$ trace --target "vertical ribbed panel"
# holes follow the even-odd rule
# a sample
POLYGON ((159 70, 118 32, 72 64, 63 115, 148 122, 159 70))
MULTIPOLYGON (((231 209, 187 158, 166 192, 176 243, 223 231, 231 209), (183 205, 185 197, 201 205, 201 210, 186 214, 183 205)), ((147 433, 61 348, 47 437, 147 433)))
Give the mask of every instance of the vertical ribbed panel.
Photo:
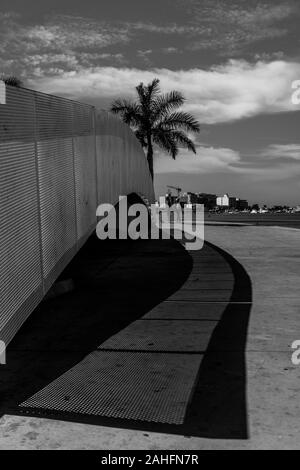
POLYGON ((5 142, 34 142, 35 129, 34 114, 34 98, 33 92, 17 88, 10 87, 6 87, 6 104, 0 104, 0 139, 1 143, 5 142))
POLYGON ((76 195, 77 234, 79 245, 83 242, 88 234, 92 231, 96 223, 96 170, 95 147, 94 125, 93 114, 93 108, 85 105, 80 105, 74 102, 73 111, 73 117, 74 139, 73 137, 74 153, 75 183, 76 195))
POLYGON ((95 161, 94 136, 74 137, 75 178, 76 182, 76 201, 77 223, 78 240, 81 240, 85 236, 86 232, 96 224, 96 170, 95 161))
POLYGON ((94 108, 88 105, 83 104, 74 102, 73 105, 73 131, 74 135, 79 136, 88 136, 94 133, 94 108))
POLYGON ((23 90, 13 90, 8 87, 6 105, 0 105, 0 339, 8 343, 19 326, 31 312, 42 297, 42 285, 39 243, 39 223, 34 138, 34 115, 33 96, 23 90))
POLYGON ((73 135, 73 102, 59 98, 55 96, 38 93, 35 93, 36 123, 36 133, 38 141, 52 139, 57 140, 63 138, 71 138, 73 135))
POLYGON ((33 91, 14 87, 5 87, 0 104, 0 339, 8 343, 28 316, 32 312, 49 288, 93 230, 96 223, 96 206, 100 203, 116 203, 119 196, 134 192, 143 194, 152 202, 154 198, 153 187, 143 151, 131 130, 117 118, 105 112, 98 112, 91 106, 33 91))
POLYGON ((124 124, 115 116, 103 111, 96 111, 96 146, 98 169, 98 203, 106 202, 117 203, 119 195, 124 195, 132 193, 143 194, 150 202, 154 202, 154 195, 152 179, 149 174, 148 164, 143 149, 130 128, 124 124))
POLYGON ((75 196, 74 187, 73 156, 73 148, 72 139, 47 140, 38 142, 37 147, 39 174, 40 202, 42 237, 43 271, 47 289, 55 279, 59 275, 65 264, 63 257, 67 258, 66 263, 69 259, 68 254, 76 244, 75 196))
POLYGON ((77 240, 76 229, 75 187, 75 180, 73 158, 73 103, 53 96, 37 94, 35 103, 37 130, 37 151, 39 184, 42 242, 43 273, 45 281, 45 289, 48 289, 71 258, 77 240))

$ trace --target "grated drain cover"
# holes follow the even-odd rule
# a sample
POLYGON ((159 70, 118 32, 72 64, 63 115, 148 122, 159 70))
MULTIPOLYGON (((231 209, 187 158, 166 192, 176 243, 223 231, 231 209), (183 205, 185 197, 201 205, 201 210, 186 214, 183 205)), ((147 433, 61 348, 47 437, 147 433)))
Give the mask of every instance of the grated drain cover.
POLYGON ((70 413, 108 417, 179 425, 183 423, 187 407, 202 357, 201 355, 126 352, 102 351, 95 351, 71 369, 20 405, 23 410, 27 408, 43 411, 70 413))

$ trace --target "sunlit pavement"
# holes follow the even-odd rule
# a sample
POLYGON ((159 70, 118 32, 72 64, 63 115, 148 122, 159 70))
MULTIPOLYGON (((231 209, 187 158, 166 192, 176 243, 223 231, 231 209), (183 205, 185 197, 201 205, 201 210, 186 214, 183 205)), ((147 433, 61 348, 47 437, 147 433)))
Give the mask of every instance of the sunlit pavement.
MULTIPOLYGON (((291 361, 292 350, 291 345, 293 341, 300 338, 298 314, 300 310, 299 280, 300 258, 299 233, 294 230, 264 227, 211 227, 206 227, 205 239, 231 255, 241 264, 248 274, 252 284, 251 303, 247 338, 244 345, 233 345, 233 352, 245 355, 245 399, 248 436, 240 439, 221 439, 217 438, 218 425, 212 416, 214 438, 198 437, 164 432, 145 430, 120 428, 25 416, 16 416, 5 414, 1 419, 1 448, 21 448, 66 449, 70 448, 97 449, 210 449, 237 448, 298 448, 300 434, 298 388, 300 371, 299 366, 294 366, 291 361)), ((188 292, 193 280, 188 278, 185 285, 155 308, 163 312, 163 305, 174 303, 174 312, 182 302, 191 302, 188 292)), ((223 329, 218 336, 226 346, 230 333, 225 329, 225 343, 223 329)), ((249 297, 244 302, 242 297, 234 301, 238 305, 250 305, 249 297)), ((225 423, 228 415, 219 415, 223 420, 223 428, 230 428, 230 422, 225 423)), ((203 434, 210 432, 207 416, 203 434)), ((233 380, 234 370, 230 370, 228 375, 233 380)), ((220 348, 217 352, 219 360, 223 352, 220 348)), ((248 294, 241 285, 242 296, 248 294)), ((221 298, 217 302, 228 302, 228 299, 221 298)), ((230 351, 224 350, 223 355, 227 357, 230 351)), ((226 397, 225 382, 221 383, 226 397)), ((206 297, 207 303, 212 300, 206 297)), ((228 363, 224 360, 225 368, 228 363)))

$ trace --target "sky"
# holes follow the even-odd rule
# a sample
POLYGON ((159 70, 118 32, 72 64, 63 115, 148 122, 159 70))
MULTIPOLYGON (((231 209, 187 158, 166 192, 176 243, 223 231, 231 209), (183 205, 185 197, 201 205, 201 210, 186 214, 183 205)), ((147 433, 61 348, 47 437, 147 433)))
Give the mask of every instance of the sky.
POLYGON ((196 155, 182 149, 175 161, 157 149, 155 153, 155 186, 157 194, 166 194, 166 185, 179 186, 186 191, 214 193, 220 195, 225 193, 262 204, 300 204, 300 105, 292 101, 292 95, 298 92, 292 89, 292 84, 300 79, 300 0, 147 0, 54 0, 47 2, 28 0, 0 0, 0 72, 17 75, 27 87, 88 103, 107 110, 115 97, 135 98, 135 86, 142 82, 146 83, 158 76, 163 93, 175 89, 182 92, 186 98, 184 109, 194 115, 201 123, 201 133, 193 137, 197 151, 196 155))

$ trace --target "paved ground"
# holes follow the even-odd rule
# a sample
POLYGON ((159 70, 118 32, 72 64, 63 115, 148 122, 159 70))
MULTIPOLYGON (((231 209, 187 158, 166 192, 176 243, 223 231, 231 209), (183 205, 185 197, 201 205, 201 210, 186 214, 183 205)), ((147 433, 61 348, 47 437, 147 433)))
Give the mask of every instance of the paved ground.
MULTIPOLYGON (((224 261, 215 263, 218 269, 211 269, 199 252, 192 261, 180 251, 182 272, 176 272, 176 256, 168 256, 167 263, 161 257, 167 246, 161 246, 160 256, 149 249, 148 261, 141 270, 138 264, 132 266, 126 291, 132 287, 131 282, 136 279, 135 291, 142 291, 138 303, 131 312, 132 299, 120 288, 117 301, 110 291, 101 290, 101 300, 105 307, 100 311, 87 306, 82 319, 82 303, 75 293, 50 302, 38 311, 41 322, 32 333, 35 316, 17 341, 13 344, 7 360, 15 364, 2 380, 1 397, 7 402, 2 408, 0 448, 9 448, 174 449, 271 448, 299 448, 300 437, 298 388, 300 368, 291 364, 291 343, 300 337, 299 325, 300 301, 299 286, 300 256, 299 231, 265 227, 219 227, 209 226, 206 230, 206 239, 234 257, 236 261, 221 251, 217 252, 224 261), (111 422, 100 425, 12 415, 15 405, 39 390, 99 345, 118 333, 144 315, 156 320, 182 318, 182 312, 189 312, 192 320, 201 319, 206 336, 209 340, 206 345, 206 352, 200 366, 199 380, 193 395, 183 433, 173 428, 153 427, 137 429, 113 426, 111 422), (28 384, 40 369, 28 364, 37 354, 49 368, 40 375, 33 385, 28 384), (85 321, 87 344, 80 344, 75 327, 80 319, 85 321), (20 369, 17 358, 24 351, 23 371, 18 383, 10 381, 20 369), (58 318, 58 309, 61 316, 71 299, 74 312, 69 318, 58 318), (65 344, 64 356, 68 358, 61 362, 62 351, 53 348, 53 344, 65 344), (205 320, 218 322, 215 330, 208 329, 205 320), (120 301, 126 314, 120 318, 118 307, 120 301), (114 322, 108 321, 107 312, 115 312, 114 322), (47 344, 52 346, 52 359, 44 348, 47 344), (39 334, 43 321, 47 326, 41 338, 39 334), (24 381, 23 392, 13 393, 24 381), (52 310, 52 328, 49 324, 49 314, 52 310), (151 293, 150 279, 155 280, 151 293), (240 438, 231 439, 230 432, 240 438), (71 319, 74 326, 67 328, 71 319), (101 318, 101 326, 99 330, 99 314, 101 318), (97 321, 98 327, 93 335, 97 321)), ((111 265, 111 275, 119 276, 120 270, 113 267, 114 262, 120 263, 119 253, 101 258, 103 266, 96 284, 103 286, 102 269, 111 265)), ((124 266, 133 255, 132 251, 122 255, 124 266)), ((128 279, 128 272, 123 271, 124 280, 128 279)))
POLYGON ((227 213, 219 214, 209 213, 205 213, 205 222, 229 224, 227 223, 239 223, 248 225, 265 226, 276 226, 293 228, 300 229, 300 213, 291 214, 279 213, 254 214, 244 213, 231 214, 227 213))

